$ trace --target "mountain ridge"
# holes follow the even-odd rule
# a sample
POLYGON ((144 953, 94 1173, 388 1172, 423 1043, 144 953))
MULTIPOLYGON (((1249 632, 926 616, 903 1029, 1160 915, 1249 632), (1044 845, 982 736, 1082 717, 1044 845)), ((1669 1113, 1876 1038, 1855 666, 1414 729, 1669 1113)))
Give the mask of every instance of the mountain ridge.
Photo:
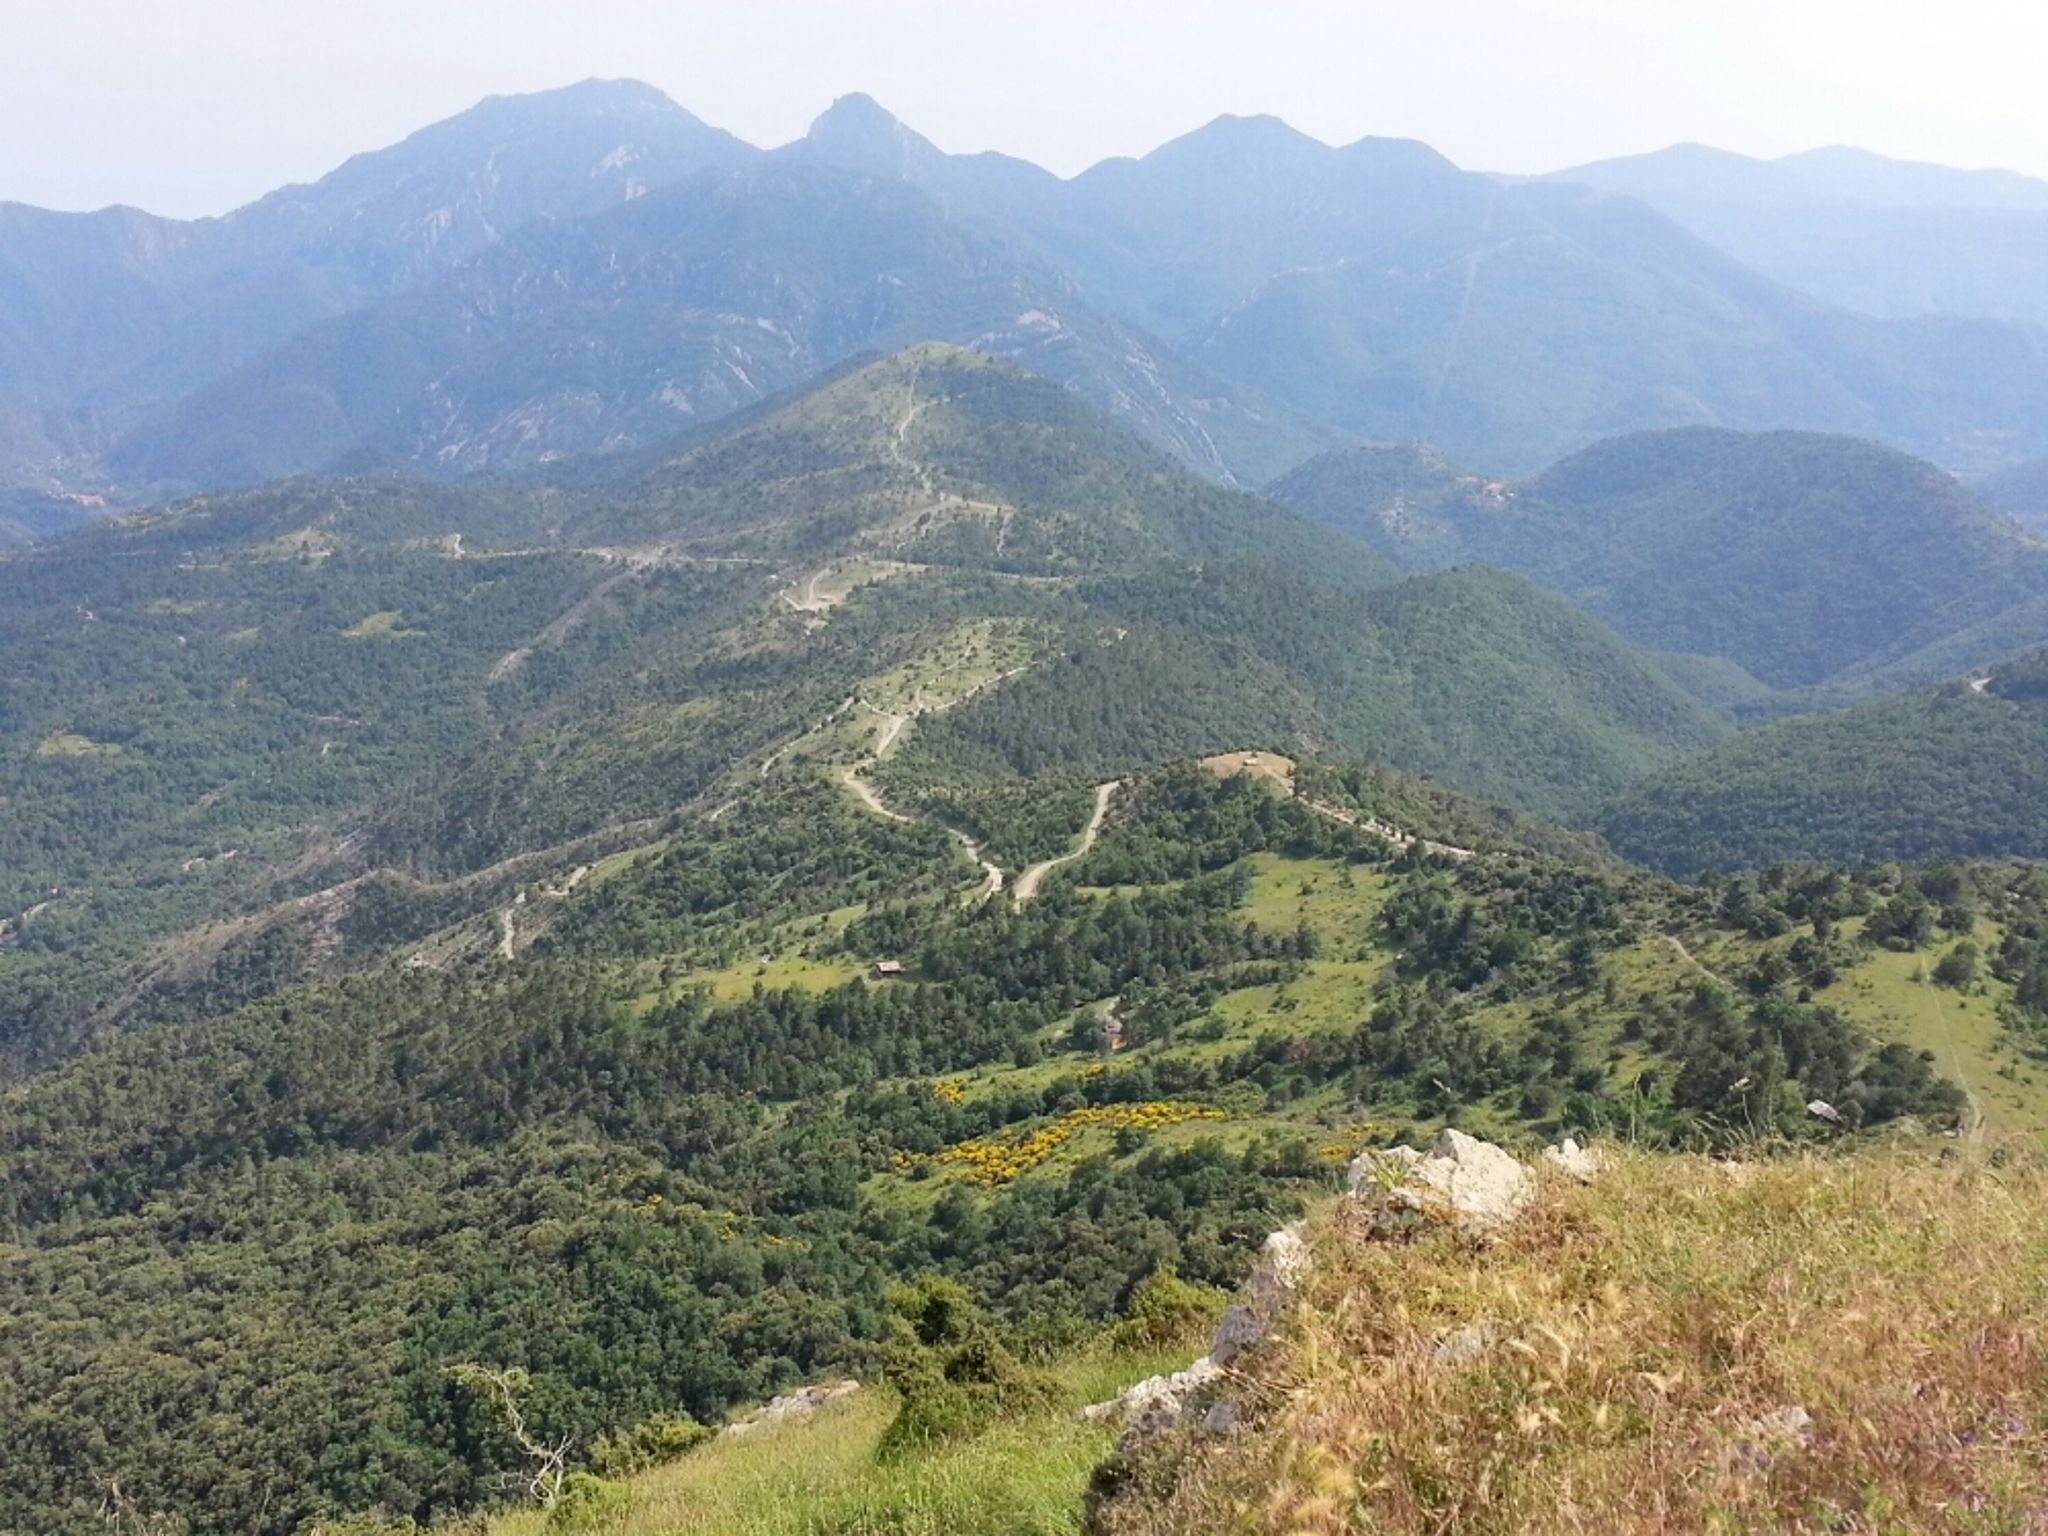
POLYGON ((446 471, 657 436, 675 423, 648 400, 673 385, 700 414, 760 393, 747 384, 689 382, 735 349, 769 370, 758 336, 716 333, 720 313, 796 328, 791 303, 743 303, 730 272, 610 295, 617 325, 642 339, 579 359, 569 337, 533 339, 479 372, 472 338, 420 308, 496 272, 503 294, 468 294, 487 319, 608 247, 584 227, 718 173, 771 181, 811 168, 809 212, 791 220, 774 263, 818 269, 832 258, 806 232, 838 227, 851 193, 826 186, 831 170, 931 198, 937 211, 903 215, 923 249, 898 256, 934 273, 972 247, 982 268, 1007 262, 1030 295, 972 317, 971 272, 954 311, 907 331, 882 258, 842 275, 828 329, 774 365, 771 391, 869 341, 884 350, 919 339, 986 340, 1123 410, 1204 470, 1254 484, 1343 439, 1426 438, 1494 472, 1524 472, 1615 431, 1696 423, 1859 431, 1976 473, 2048 450, 2048 333, 2012 322, 1933 315, 1875 319, 1785 290, 1635 201, 1555 183, 1508 184, 1460 170, 1424 144, 1371 137, 1334 149, 1269 118, 1220 118, 1138 158, 1107 161, 1065 181, 1005 155, 946 155, 864 95, 842 97, 796 142, 765 153, 738 142, 637 82, 589 82, 550 93, 499 98, 217 220, 182 226, 131 214, 0 218, 0 386, 26 396, 1 440, 11 480, 43 491, 84 489, 131 503, 202 485, 330 466, 338 455, 403 453, 446 471), (350 336, 347 362, 318 355, 338 335, 350 336), (152 246, 179 247, 177 259, 143 260, 152 246))
POLYGON ((1482 558, 1517 569, 1586 606, 1652 650, 1722 656, 1778 688, 1811 687, 1911 664, 1915 653, 1988 624, 1983 646, 1947 657, 1951 669, 2002 660, 2042 638, 2028 615, 2048 584, 2048 550, 1936 467, 1880 445, 1846 437, 1794 432, 1751 434, 1694 427, 1615 438, 1573 454, 1524 482, 1495 481, 1459 470, 1440 454, 1411 447, 1342 450, 1293 471, 1271 493, 1365 539, 1411 569, 1482 558), (2005 614, 2019 626, 2009 632, 1995 624, 2005 614))

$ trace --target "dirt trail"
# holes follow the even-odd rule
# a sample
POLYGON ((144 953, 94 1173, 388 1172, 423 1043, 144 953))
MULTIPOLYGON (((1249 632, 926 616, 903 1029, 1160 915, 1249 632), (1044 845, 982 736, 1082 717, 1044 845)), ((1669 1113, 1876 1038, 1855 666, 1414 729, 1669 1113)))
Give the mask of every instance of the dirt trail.
POLYGON ((911 718, 908 714, 886 711, 863 700, 861 705, 888 722, 887 728, 874 747, 874 757, 878 759, 887 754, 894 745, 911 718))
POLYGON ((517 673, 538 649, 557 646, 585 621, 598 604, 610 597, 620 586, 649 571, 696 566, 762 566, 774 563, 755 557, 727 556, 694 556, 665 545, 541 548, 474 553, 463 550, 460 535, 455 535, 450 557, 470 561, 541 556, 580 556, 598 559, 608 565, 623 565, 626 569, 592 589, 538 633, 533 640, 502 655, 487 674, 487 685, 499 684, 517 673))
POLYGON ((1690 967, 1708 979, 1724 987, 1733 986, 1725 978, 1701 961, 1677 935, 1666 933, 1661 936, 1675 953, 1690 967))
POLYGON ((926 496, 934 495, 933 478, 929 467, 912 457, 907 450, 907 435, 918 417, 933 402, 919 397, 922 365, 914 365, 908 387, 908 398, 903 414, 896 424, 889 443, 889 454, 898 467, 909 473, 926 496))
POLYGON ((1943 1040, 1949 1050, 1951 1070, 1956 1083, 1965 1096, 1969 1111, 1962 1138, 1966 1142, 1973 1145, 1980 1143, 1986 1135, 1987 1118, 1981 1102, 1975 1093, 1961 1059, 1952 1031, 1945 1017, 1941 1022, 1943 1040))
MULTIPOLYGON (((899 823, 910 824, 923 818, 897 810, 883 801, 873 785, 861 776, 859 768, 847 768, 842 773, 843 780, 867 809, 873 813, 899 823)), ((980 843, 962 830, 937 823, 957 841, 984 872, 985 880, 983 898, 1002 892, 1006 877, 1002 868, 985 857, 980 843)))
POLYGON ((889 445, 889 454, 895 464, 913 478, 922 494, 944 507, 957 506, 996 517, 998 525, 994 551, 998 556, 1005 552, 1015 511, 1013 507, 941 491, 933 467, 909 453, 907 442, 909 432, 919 416, 932 406, 946 403, 951 397, 918 397, 922 371, 921 365, 913 371, 909 386, 909 400, 893 431, 889 445))
POLYGON ((848 768, 843 771, 843 781, 850 787, 866 808, 875 814, 900 823, 910 823, 918 818, 890 807, 880 797, 874 786, 861 776, 858 768, 848 768))
POLYGON ((797 612, 809 614, 823 614, 836 605, 839 599, 820 596, 817 591, 818 582, 829 573, 830 566, 812 573, 803 586, 801 597, 795 596, 788 590, 784 590, 780 595, 790 608, 797 612))
POLYGON ((1074 848, 1064 855, 1033 865, 1020 876, 1014 888, 1014 905, 1020 908, 1034 897, 1046 877, 1054 870, 1081 859, 1091 850, 1097 840, 1111 801, 1121 781, 1112 780, 1096 786, 1092 813, 1074 848))
POLYGON ((1375 818, 1303 797, 1302 803, 1323 816, 1374 835, 1404 850, 1419 843, 1425 852, 1461 861, 1476 857, 1474 850, 1416 837, 1375 818))

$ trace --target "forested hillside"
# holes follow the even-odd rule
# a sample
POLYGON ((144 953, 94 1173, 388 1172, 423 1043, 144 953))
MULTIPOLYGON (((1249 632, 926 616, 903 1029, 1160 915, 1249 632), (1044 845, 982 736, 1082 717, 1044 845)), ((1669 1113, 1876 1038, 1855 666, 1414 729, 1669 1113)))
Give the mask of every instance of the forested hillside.
POLYGON ((2048 651, 1970 681, 1900 695, 1845 711, 1791 719, 1761 727, 1650 776, 1598 815, 1600 828, 1626 856, 1683 876, 1707 868, 1753 868, 1792 858, 1834 862, 1991 856, 2048 857, 2048 651))
POLYGON ((1412 570, 1481 559, 1513 568, 1583 606, 1647 649, 1722 658, 1780 690, 1849 679, 1868 689, 1885 677, 1922 682, 2009 657, 2047 637, 2048 552, 1933 466, 1863 441, 1801 433, 1743 434, 1703 429, 1629 436, 1595 445, 1527 481, 1507 485, 1462 473, 1439 458, 1411 450, 1351 449, 1305 466, 1274 486, 1274 496, 1359 537, 1412 570))
POLYGON ((1363 754, 1464 790, 1561 819, 1587 812, 1603 793, 1724 734, 1727 727, 1605 628, 1512 575, 1476 569, 1420 577, 1355 597, 1265 563, 1238 563, 1082 587, 1077 595, 1126 635, 1114 644, 1089 644, 932 723, 906 752, 905 767, 956 761, 990 773, 1031 775, 1059 767, 1099 779, 1166 756, 1210 751, 1234 741, 1300 742, 1363 754))
POLYGON ((0 1369, 0 1404, 22 1432, 0 1478, 0 1519, 29 1532, 87 1529, 113 1480, 131 1510, 201 1531, 283 1531, 343 1509, 422 1517, 475 1502, 519 1459, 458 1365, 525 1370, 535 1430, 589 1448, 684 1412, 705 1420, 794 1380, 862 1368, 885 1334, 884 1283, 930 1271, 959 1278, 1024 1352, 1074 1339, 1114 1314, 1156 1265, 1218 1283, 1357 1146, 1438 1117, 1711 1141, 1762 1117, 1801 1135, 1805 1098, 1828 1096, 1857 1124, 1966 1113, 1859 982, 1867 957, 1944 944, 1935 921, 1908 933, 1888 915, 1917 903, 1944 923, 1971 908, 1990 966, 1979 1008, 2035 1028, 2043 893, 1998 871, 1935 888, 1887 871, 1696 891, 1519 846, 1513 824, 1449 804, 1443 834, 1479 831, 1479 857, 1403 852, 1344 818, 1407 816, 1438 801, 1381 773, 1293 766, 1291 783, 1182 765, 1125 786, 1099 845, 1027 907, 959 902, 968 875, 936 828, 888 822, 808 776, 583 883, 536 951, 514 967, 482 955, 284 993, 204 1024, 144 1033, 0 1098, 0 1146, 11 1248, 0 1278, 6 1315, 74 1320, 17 1333, 0 1369), (906 962, 905 982, 859 979, 884 954, 906 962), (748 958, 717 965, 719 935, 748 958))
MULTIPOLYGON (((187 1017, 382 954, 382 948, 506 906, 525 882, 656 841, 672 819, 734 801, 783 761, 854 762, 864 719, 927 717, 893 774, 912 803, 973 776, 972 793, 1047 771, 1086 781, 1255 740, 1363 753, 1532 810, 1573 815, 1724 729, 1613 634, 1514 579, 1469 572, 1403 584, 1373 551, 1284 508, 1200 479, 1089 412, 1066 391, 960 349, 926 347, 849 369, 821 385, 641 456, 561 467, 550 479, 444 485, 371 478, 281 483, 111 523, 3 566, 20 599, 0 626, 0 795, 8 800, 0 1033, 10 1063, 46 1060, 131 1022, 187 1017)), ((1014 811, 976 813, 1009 851, 1057 850, 1069 823, 1005 832, 1006 817, 1042 818, 1056 800, 1026 792, 1014 811)))

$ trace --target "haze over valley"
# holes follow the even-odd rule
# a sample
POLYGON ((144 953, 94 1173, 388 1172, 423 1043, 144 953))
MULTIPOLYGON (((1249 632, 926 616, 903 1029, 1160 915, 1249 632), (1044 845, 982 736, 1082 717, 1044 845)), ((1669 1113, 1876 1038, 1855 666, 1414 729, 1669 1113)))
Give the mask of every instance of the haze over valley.
POLYGON ((839 96, 794 142, 758 147, 636 79, 593 79, 480 104, 217 217, 0 205, 0 1416, 0 1532, 30 1536, 657 1536, 1223 1536, 1223 1532, 2028 1530, 2048 1505, 2048 1379, 2040 1371, 2048 1104, 2048 181, 1835 148, 1761 157, 1688 144, 1531 175, 1466 169, 1415 138, 1322 142, 1275 116, 1231 116, 1065 177, 1004 153, 949 154, 865 93, 839 96))

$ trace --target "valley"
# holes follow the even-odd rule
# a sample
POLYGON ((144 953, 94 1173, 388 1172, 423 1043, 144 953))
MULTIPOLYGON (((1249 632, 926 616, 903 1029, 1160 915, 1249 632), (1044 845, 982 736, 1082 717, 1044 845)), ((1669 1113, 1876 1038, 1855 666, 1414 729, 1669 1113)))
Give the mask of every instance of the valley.
POLYGON ((2047 1485, 2034 1357, 2048 1089, 2048 347, 2029 222, 2048 216, 2041 184, 1833 151, 1772 161, 1685 150, 1545 177, 1478 174, 1409 139, 1322 144, 1273 117, 1235 117, 1063 178, 1003 155, 946 153, 864 96, 842 97, 790 145, 759 150, 634 81, 596 81, 478 107, 214 219, 0 207, 0 1416, 0 1530, 11 1536, 1133 1536, 1427 1530, 1693 1530, 1993 1530, 2047 1485), (1465 1154, 1522 1192, 1498 1231, 1423 1188, 1465 1154), (1213 1393, 1128 1416, 1118 1394, 1193 1369, 1213 1393))

